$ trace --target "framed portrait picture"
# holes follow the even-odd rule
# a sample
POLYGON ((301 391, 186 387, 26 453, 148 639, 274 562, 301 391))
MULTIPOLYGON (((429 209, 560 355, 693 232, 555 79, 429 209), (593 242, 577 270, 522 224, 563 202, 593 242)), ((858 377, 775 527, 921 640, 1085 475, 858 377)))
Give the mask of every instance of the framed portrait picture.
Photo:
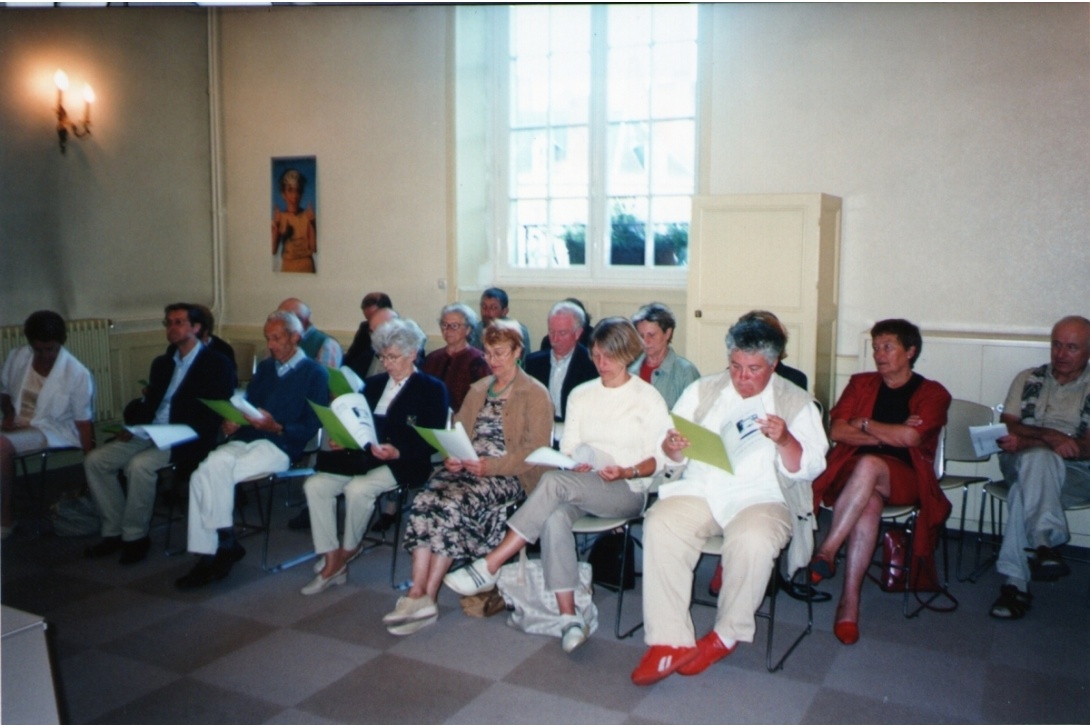
POLYGON ((272 237, 272 263, 274 272, 315 273, 317 264, 316 199, 316 156, 303 157, 275 157, 271 159, 272 237))

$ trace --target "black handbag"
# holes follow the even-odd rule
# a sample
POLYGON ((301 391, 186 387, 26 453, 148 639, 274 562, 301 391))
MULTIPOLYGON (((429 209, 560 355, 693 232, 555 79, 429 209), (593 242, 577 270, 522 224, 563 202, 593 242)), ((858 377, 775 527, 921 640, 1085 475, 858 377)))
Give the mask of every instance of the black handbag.
POLYGON ((368 447, 361 449, 322 450, 318 452, 315 467, 316 471, 349 476, 360 475, 380 466, 384 463, 373 455, 368 447))

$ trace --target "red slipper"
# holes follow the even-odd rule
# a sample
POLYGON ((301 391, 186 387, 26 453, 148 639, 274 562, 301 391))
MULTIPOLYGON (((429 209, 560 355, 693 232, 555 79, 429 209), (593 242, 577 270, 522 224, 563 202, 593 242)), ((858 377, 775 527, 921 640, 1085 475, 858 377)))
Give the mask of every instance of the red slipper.
POLYGON ((648 686, 665 678, 696 657, 699 653, 696 647, 675 647, 659 645, 650 646, 631 676, 632 682, 639 686, 648 686))
POLYGON ((716 662, 731 654, 737 646, 737 642, 732 648, 725 646, 717 633, 713 630, 697 641, 695 657, 677 669, 678 673, 687 676, 692 676, 700 673, 716 662))

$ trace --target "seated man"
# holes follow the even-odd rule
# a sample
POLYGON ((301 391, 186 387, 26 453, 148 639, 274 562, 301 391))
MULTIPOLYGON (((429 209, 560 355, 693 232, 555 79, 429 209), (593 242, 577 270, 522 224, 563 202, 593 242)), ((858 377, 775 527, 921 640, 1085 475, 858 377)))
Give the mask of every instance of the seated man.
POLYGON ((644 573, 643 596, 647 651, 631 677, 638 686, 653 684, 676 671, 693 676, 734 651, 739 641, 753 641, 756 611, 764 597, 777 556, 790 539, 789 573, 808 564, 813 546, 812 480, 824 470, 828 445, 819 413, 808 393, 773 373, 785 343, 781 331, 760 320, 735 323, 728 333, 729 372, 703 377, 686 388, 672 411, 722 435, 726 443, 738 440, 732 431, 746 434, 748 417, 757 414, 756 428, 732 455, 733 474, 703 462, 686 460, 681 453, 690 442, 673 428, 667 432, 661 447, 669 460, 666 471, 669 482, 659 488, 659 499, 647 514, 644 527, 644 573), (724 572, 714 629, 697 641, 689 611, 693 572, 706 538, 723 536, 722 560, 724 572))
POLYGON ((393 308, 391 299, 387 294, 380 292, 372 292, 365 295, 361 302, 361 309, 364 319, 359 326, 352 343, 343 358, 343 364, 348 366, 362 378, 366 378, 372 365, 375 361, 375 352, 371 343, 372 328, 370 322, 373 316, 380 310, 393 308))
POLYGON ((585 346, 579 343, 583 330, 585 315, 582 309, 573 303, 562 300, 553 306, 548 317, 548 334, 551 350, 542 350, 528 356, 525 361, 525 371, 544 385, 549 391, 554 406, 555 422, 563 422, 568 397, 572 390, 580 384, 598 377, 598 373, 585 346))
MULTIPOLYGON (((483 346, 481 342, 481 333, 496 319, 509 319, 509 299, 505 290, 496 287, 492 287, 485 290, 482 294, 479 302, 480 322, 478 328, 473 334, 469 342, 474 347, 483 350, 483 346)), ((524 356, 528 356, 532 349, 532 343, 529 337, 529 332, 527 328, 522 322, 518 322, 523 339, 524 347, 524 356)))
POLYGON ((325 366, 333 368, 340 368, 343 357, 343 352, 342 348, 337 340, 313 326, 311 322, 311 310, 306 304, 297 298, 287 298, 279 304, 278 310, 286 311, 294 314, 303 326, 303 334, 298 346, 306 356, 325 366))
POLYGON ((121 550, 121 564, 137 563, 144 559, 150 547, 148 532, 155 500, 158 470, 172 463, 186 471, 192 470, 216 445, 221 419, 199 399, 226 399, 232 395, 235 378, 233 363, 201 342, 205 318, 196 306, 184 303, 166 305, 164 323, 170 348, 152 363, 144 396, 126 407, 126 424, 185 424, 196 430, 197 439, 176 445, 165 451, 159 450, 150 439, 135 436, 125 429, 119 432, 116 439, 90 452, 83 462, 87 483, 101 516, 101 541, 85 550, 87 557, 103 557, 121 550), (124 472, 128 491, 122 489, 117 477, 119 469, 124 472))
POLYGON ((305 356, 298 346, 303 327, 293 313, 277 310, 267 317, 264 333, 270 355, 260 363, 247 389, 246 398, 262 415, 256 418, 247 416, 249 425, 242 427, 224 419, 221 430, 232 440, 212 451, 196 470, 190 481, 188 521, 188 550, 201 556, 191 571, 174 582, 179 589, 198 588, 227 576, 233 564, 246 554, 234 539, 233 516, 236 483, 259 474, 284 470, 301 455, 306 444, 316 433, 321 424, 307 400, 324 405, 329 401, 327 369, 305 356))
POLYGON ((1008 434, 997 441, 1003 452, 998 456, 1002 473, 1010 486, 1008 523, 996 564, 997 571, 1006 578, 999 597, 990 609, 990 616, 1001 619, 1019 619, 1029 610, 1032 598, 1028 589, 1028 580, 1052 581, 1070 572, 1056 548, 1070 539, 1064 508, 1090 501, 1090 319, 1070 315, 1057 322, 1051 332, 1051 363, 1018 373, 1009 390, 1000 420, 1007 425, 1008 434), (1026 550, 1036 552, 1032 561, 1027 559, 1026 550))

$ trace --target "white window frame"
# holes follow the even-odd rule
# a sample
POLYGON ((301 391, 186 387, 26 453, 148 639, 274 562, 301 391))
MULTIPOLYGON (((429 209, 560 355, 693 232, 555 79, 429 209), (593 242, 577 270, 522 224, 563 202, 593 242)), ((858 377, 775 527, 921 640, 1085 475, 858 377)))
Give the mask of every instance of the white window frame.
MULTIPOLYGON (((573 283, 594 287, 648 287, 685 289, 688 279, 688 266, 631 266, 611 265, 608 260, 610 253, 608 235, 609 213, 605 188, 606 98, 605 93, 592 93, 589 125, 592 154, 589 173, 590 185, 589 216, 586 234, 586 264, 580 267, 558 268, 527 268, 511 264, 515 240, 509 238, 510 186, 510 137, 509 22, 508 7, 494 14, 492 59, 494 64, 493 82, 492 159, 491 214, 494 234, 493 257, 496 281, 503 284, 571 288, 573 283)), ((694 175, 692 197, 698 194, 700 146, 700 51, 705 23, 698 19, 697 60, 697 96, 694 114, 694 175)), ((603 42, 592 46, 592 85, 601 88, 606 70, 606 49, 603 42)), ((605 6, 592 6, 592 27, 597 37, 605 38, 605 6)))

